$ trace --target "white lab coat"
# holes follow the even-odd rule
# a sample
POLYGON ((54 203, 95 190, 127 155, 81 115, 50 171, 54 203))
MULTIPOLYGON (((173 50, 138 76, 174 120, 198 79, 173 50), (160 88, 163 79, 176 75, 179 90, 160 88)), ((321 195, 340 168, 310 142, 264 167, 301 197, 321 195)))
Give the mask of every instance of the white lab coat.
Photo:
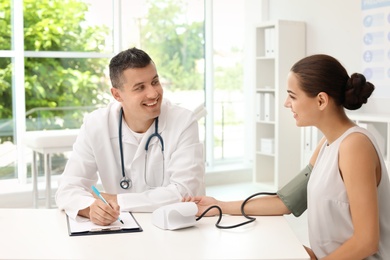
POLYGON ((164 98, 161 108, 161 113, 159 117, 158 131, 162 137, 165 146, 164 153, 165 158, 164 162, 165 172, 162 187, 161 185, 163 174, 161 144, 156 136, 150 141, 147 162, 147 185, 145 181, 145 145, 147 140, 155 130, 155 122, 146 132, 139 144, 125 122, 122 123, 122 134, 125 171, 126 175, 132 182, 132 187, 126 190, 122 189, 119 184, 122 177, 118 134, 119 114, 121 106, 119 102, 114 101, 105 108, 98 109, 86 116, 76 141, 73 147, 73 151, 60 178, 56 198, 57 206, 65 211, 71 217, 75 218, 79 210, 90 206, 95 200, 91 193, 91 186, 97 184, 99 176, 103 187, 103 193, 118 194, 118 200, 121 210, 137 212, 151 212, 161 206, 178 202, 185 196, 205 195, 203 144, 199 142, 198 123, 191 111, 172 104, 164 98), (159 186, 152 189, 151 186, 159 186))

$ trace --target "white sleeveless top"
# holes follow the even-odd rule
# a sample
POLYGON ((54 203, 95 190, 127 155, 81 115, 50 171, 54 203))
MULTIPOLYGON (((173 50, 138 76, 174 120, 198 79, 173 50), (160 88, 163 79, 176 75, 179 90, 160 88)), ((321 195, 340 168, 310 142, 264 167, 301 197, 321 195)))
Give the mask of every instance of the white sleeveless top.
POLYGON ((370 139, 379 155, 382 171, 381 176, 381 180, 378 186, 379 214, 380 222, 380 239, 379 250, 375 255, 365 258, 370 260, 377 259, 390 259, 390 185, 388 173, 378 146, 374 138, 366 129, 356 126, 349 129, 335 141, 329 145, 325 142, 319 154, 308 183, 308 218, 310 246, 318 258, 324 257, 332 252, 344 243, 348 239, 353 235, 353 226, 351 218, 349 202, 345 186, 340 174, 338 163, 338 153, 341 142, 351 133, 358 132, 365 134, 370 139))

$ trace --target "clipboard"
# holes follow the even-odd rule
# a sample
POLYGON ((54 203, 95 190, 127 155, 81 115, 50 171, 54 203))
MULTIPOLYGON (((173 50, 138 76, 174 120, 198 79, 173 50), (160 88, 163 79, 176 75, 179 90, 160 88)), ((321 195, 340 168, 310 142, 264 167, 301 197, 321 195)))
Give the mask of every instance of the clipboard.
POLYGON ((77 220, 70 218, 66 215, 67 220, 68 232, 69 236, 79 236, 92 235, 111 234, 115 234, 135 232, 142 232, 143 230, 131 212, 121 212, 120 217, 123 220, 124 224, 120 223, 118 220, 111 224, 106 226, 101 226, 93 223, 87 218, 82 217, 78 216, 77 220))

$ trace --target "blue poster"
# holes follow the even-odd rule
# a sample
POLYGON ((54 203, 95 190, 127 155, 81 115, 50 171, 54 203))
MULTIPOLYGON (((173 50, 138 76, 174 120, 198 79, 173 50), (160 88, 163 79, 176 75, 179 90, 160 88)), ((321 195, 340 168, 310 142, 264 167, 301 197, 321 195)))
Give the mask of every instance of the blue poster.
POLYGON ((363 73, 366 77, 368 81, 372 82, 376 86, 376 90, 374 91, 373 96, 383 98, 390 98, 390 0, 361 0, 363 34, 362 41, 363 46, 362 51, 362 61, 363 73))

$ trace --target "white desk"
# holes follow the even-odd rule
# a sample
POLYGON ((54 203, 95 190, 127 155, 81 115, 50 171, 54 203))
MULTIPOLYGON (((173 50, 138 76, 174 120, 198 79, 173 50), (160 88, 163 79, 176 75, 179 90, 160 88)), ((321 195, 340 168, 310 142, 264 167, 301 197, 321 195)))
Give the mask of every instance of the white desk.
POLYGON ((56 153, 60 153, 72 150, 73 145, 77 137, 79 130, 77 129, 72 129, 70 130, 59 130, 37 131, 32 131, 26 132, 24 140, 24 144, 33 151, 33 158, 31 167, 32 171, 33 193, 33 201, 34 207, 37 207, 38 195, 37 178, 38 180, 37 161, 37 154, 40 153, 44 156, 44 170, 46 186, 45 191, 46 207, 49 208, 51 207, 51 154, 56 153))
MULTIPOLYGON (((258 217, 255 222, 245 226, 233 229, 219 229, 214 226, 217 218, 213 217, 202 218, 192 227, 174 231, 162 230, 151 224, 151 213, 134 213, 135 217, 143 229, 143 232, 69 237, 68 233, 65 214, 57 209, 0 209, 0 259, 138 259, 167 259, 171 260, 204 259, 255 259, 280 260, 284 259, 297 260, 310 259, 300 242, 290 228, 286 219, 282 216, 274 217, 258 217)), ((244 217, 236 216, 224 216, 220 224, 222 225, 235 224, 242 221, 244 217)))

